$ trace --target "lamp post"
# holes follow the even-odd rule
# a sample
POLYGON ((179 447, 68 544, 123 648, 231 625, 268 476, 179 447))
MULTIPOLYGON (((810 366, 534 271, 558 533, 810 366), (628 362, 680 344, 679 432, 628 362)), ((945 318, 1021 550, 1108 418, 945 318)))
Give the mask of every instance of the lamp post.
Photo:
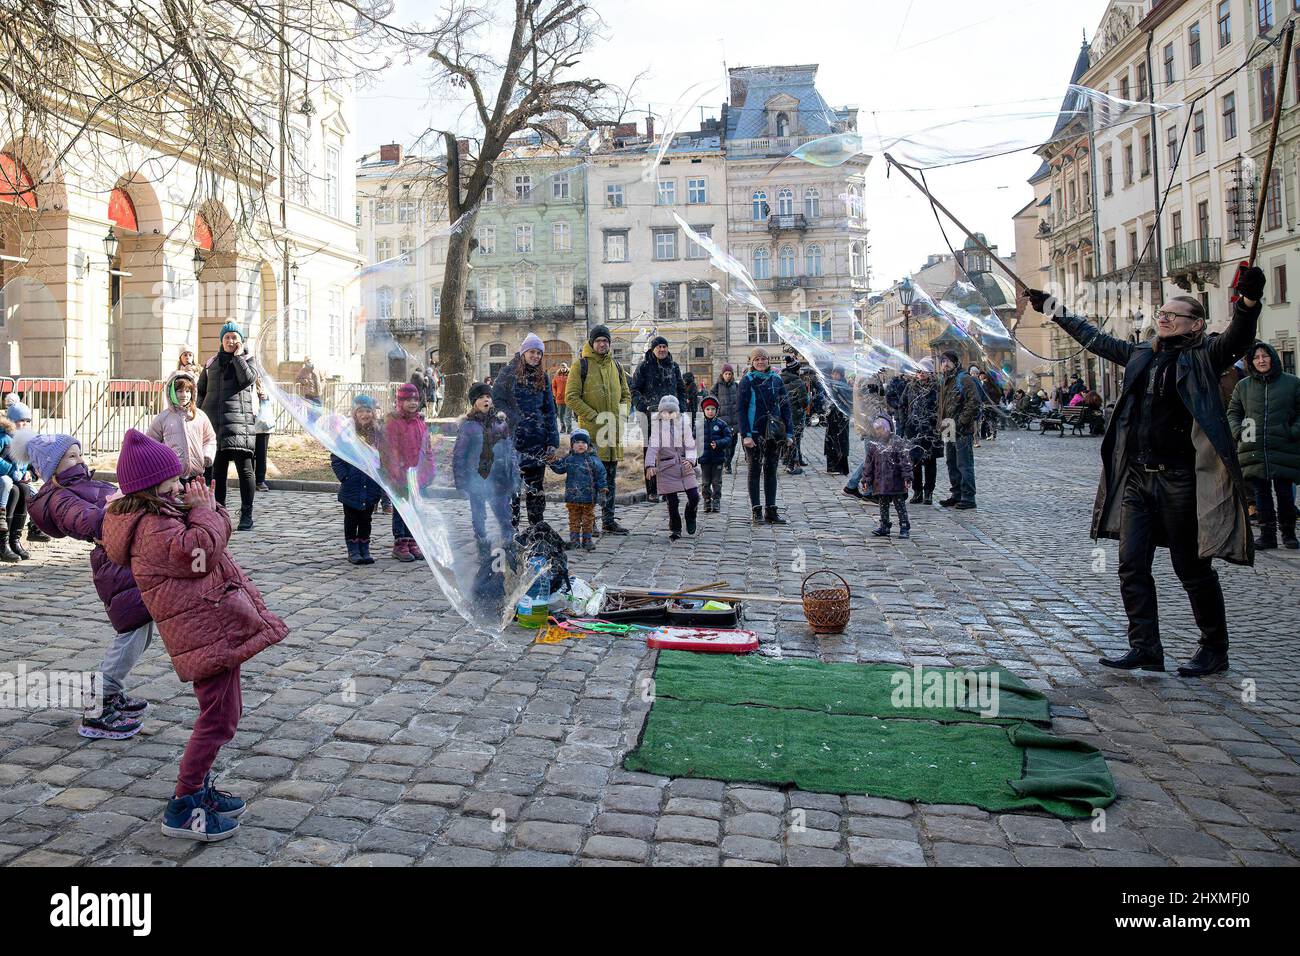
POLYGON ((904 351, 910 360, 910 307, 914 300, 915 290, 910 277, 906 277, 900 285, 899 290, 899 296, 904 312, 904 351))
POLYGON ((196 246, 194 252, 192 259, 192 264, 194 275, 196 279, 200 278, 206 264, 206 261, 201 252, 200 248, 196 246))
POLYGON ((112 271, 119 249, 119 240, 116 235, 112 225, 109 230, 103 241, 105 253, 108 259, 108 268, 112 271))

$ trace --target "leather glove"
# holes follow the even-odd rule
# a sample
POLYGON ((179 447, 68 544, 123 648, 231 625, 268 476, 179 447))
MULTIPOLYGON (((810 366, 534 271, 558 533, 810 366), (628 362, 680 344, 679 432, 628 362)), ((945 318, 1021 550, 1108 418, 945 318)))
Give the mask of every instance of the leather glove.
POLYGON ((1057 299, 1049 293, 1035 289, 1028 289, 1026 293, 1034 309, 1042 314, 1054 317, 1062 317, 1065 313, 1065 309, 1057 299))
POLYGON ((1242 297, 1255 301, 1261 301, 1266 283, 1266 277, 1264 271, 1257 267, 1252 266, 1243 270, 1238 278, 1236 285, 1236 290, 1242 297))

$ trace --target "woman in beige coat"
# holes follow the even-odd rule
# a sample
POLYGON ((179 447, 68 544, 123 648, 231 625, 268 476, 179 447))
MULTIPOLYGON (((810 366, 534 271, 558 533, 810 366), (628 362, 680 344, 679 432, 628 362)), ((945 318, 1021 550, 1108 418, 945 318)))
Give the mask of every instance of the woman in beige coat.
POLYGON ((187 482, 197 476, 202 476, 205 469, 211 465, 216 453, 216 435, 208 416, 195 405, 196 386, 195 375, 179 368, 169 376, 164 387, 168 408, 154 417, 147 431, 148 436, 165 444, 174 451, 185 469, 181 481, 187 482))

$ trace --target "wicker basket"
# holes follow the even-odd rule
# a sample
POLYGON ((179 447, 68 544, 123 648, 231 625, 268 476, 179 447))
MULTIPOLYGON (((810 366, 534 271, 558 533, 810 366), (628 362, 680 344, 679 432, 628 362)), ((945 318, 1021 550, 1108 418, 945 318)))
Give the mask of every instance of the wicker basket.
POLYGON ((812 572, 802 581, 801 594, 805 616, 814 632, 818 634, 837 634, 843 632, 849 620, 851 593, 847 581, 835 572, 827 570, 812 572), (843 587, 835 587, 809 590, 808 586, 810 579, 820 574, 828 574, 838 579, 843 587))

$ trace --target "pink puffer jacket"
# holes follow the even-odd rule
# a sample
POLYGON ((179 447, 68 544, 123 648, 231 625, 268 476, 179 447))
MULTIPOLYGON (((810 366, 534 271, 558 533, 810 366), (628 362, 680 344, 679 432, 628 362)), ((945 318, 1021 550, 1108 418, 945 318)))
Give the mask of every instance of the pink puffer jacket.
POLYGON ((423 489, 433 481, 435 469, 428 426, 419 414, 409 417, 390 412, 385 421, 380 449, 381 460, 386 477, 395 492, 404 495, 407 487, 406 473, 408 468, 416 467, 418 484, 423 489))
POLYGON ((287 625, 268 610, 259 593, 226 549, 232 528, 226 510, 219 508, 177 509, 159 513, 105 514, 102 530, 104 546, 111 561, 130 567, 180 679, 187 682, 207 678, 239 665, 288 635, 287 625))

